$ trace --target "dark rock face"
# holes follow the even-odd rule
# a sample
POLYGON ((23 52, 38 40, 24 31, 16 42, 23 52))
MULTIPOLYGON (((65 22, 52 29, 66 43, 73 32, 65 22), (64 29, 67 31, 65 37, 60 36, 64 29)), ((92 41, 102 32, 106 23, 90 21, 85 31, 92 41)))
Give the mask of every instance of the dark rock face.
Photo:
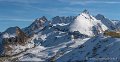
POLYGON ((30 26, 32 31, 38 29, 42 27, 44 27, 44 23, 47 21, 46 16, 45 18, 44 16, 40 18, 35 20, 30 26))
POLYGON ((73 19, 74 21, 76 17, 75 16, 71 16, 65 17, 55 16, 57 17, 52 18, 52 24, 63 23, 69 23, 73 21, 73 19))
POLYGON ((7 51, 12 51, 12 47, 9 46, 11 45, 15 45, 13 46, 18 45, 23 45, 24 46, 29 38, 29 36, 27 36, 18 26, 16 29, 16 36, 14 37, 7 38, 3 38, 2 43, 4 49, 3 53, 4 51, 4 55, 7 55, 5 54, 9 52, 7 51))
POLYGON ((16 28, 16 38, 17 42, 24 43, 28 40, 29 37, 19 28, 16 28))
POLYGON ((10 44, 15 44, 19 43, 17 44, 25 43, 29 37, 18 27, 16 29, 16 36, 14 37, 7 38, 3 38, 4 43, 7 44, 5 43, 10 44))
POLYGON ((0 56, 3 54, 4 48, 2 43, 0 43, 0 56))
POLYGON ((85 9, 82 13, 84 13, 89 14, 88 10, 85 9))
POLYGON ((39 30, 37 29, 42 30, 44 28, 48 21, 45 16, 42 17, 37 19, 29 26, 23 29, 24 32, 29 35, 33 35, 35 30, 39 30))

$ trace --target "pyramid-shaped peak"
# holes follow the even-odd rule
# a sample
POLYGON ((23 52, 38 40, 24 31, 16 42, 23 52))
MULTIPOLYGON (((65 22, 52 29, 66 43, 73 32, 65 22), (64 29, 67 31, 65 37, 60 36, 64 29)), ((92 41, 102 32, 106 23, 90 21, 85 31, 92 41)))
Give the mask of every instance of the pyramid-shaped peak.
POLYGON ((47 18, 44 16, 41 17, 36 19, 36 21, 42 21, 40 20, 47 21, 47 18))
POLYGON ((96 18, 101 19, 105 18, 104 15, 98 14, 97 13, 96 18))
POLYGON ((5 33, 14 34, 17 28, 20 28, 17 26, 13 27, 10 27, 6 29, 3 33, 5 33))
POLYGON ((39 19, 48 19, 44 16, 43 16, 39 19))
POLYGON ((43 17, 39 18, 39 20, 42 20, 47 21, 47 18, 45 16, 41 16, 43 17))
POLYGON ((82 13, 90 14, 89 13, 89 11, 85 9, 82 13))
POLYGON ((22 30, 17 26, 16 26, 16 30, 22 30))

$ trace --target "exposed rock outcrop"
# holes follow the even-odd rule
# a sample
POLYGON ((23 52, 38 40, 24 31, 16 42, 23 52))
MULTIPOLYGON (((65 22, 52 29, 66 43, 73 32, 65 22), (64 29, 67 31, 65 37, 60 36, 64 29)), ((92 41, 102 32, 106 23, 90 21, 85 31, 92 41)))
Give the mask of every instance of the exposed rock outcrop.
POLYGON ((46 26, 46 25, 48 21, 45 16, 42 17, 37 19, 29 26, 23 29, 24 32, 29 35, 32 35, 36 32, 34 31, 41 30, 46 26))
POLYGON ((15 37, 3 38, 3 42, 4 46, 3 44, 4 48, 4 55, 6 55, 11 51, 13 50, 13 46, 21 45, 24 46, 29 38, 29 36, 28 36, 18 27, 16 27, 16 34, 15 32, 16 36, 15 37))
POLYGON ((16 29, 16 38, 18 43, 20 44, 25 43, 28 39, 29 38, 19 27, 17 28, 16 29))

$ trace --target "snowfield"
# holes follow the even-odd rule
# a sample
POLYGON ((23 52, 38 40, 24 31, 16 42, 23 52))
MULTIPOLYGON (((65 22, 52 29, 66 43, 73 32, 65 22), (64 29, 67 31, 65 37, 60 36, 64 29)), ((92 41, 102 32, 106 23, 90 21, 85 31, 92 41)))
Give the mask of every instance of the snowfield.
POLYGON ((106 61, 111 62, 119 62, 120 60, 120 55, 119 54, 120 50, 119 46, 120 42, 120 39, 118 38, 103 37, 94 37, 88 40, 83 44, 78 47, 70 52, 64 55, 58 59, 57 60, 56 62, 69 62, 67 61, 74 62, 78 62, 76 61, 83 62, 81 61, 85 62, 83 61, 90 62, 98 62, 96 61, 104 62, 108 62, 106 61))

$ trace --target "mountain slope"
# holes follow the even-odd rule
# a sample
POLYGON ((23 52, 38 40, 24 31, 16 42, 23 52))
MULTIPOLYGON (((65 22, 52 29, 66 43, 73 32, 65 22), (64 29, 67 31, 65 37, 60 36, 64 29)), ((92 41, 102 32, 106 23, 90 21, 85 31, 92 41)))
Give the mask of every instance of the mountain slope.
POLYGON ((32 45, 32 39, 31 41, 32 37, 31 36, 31 40, 30 37, 25 34, 19 27, 10 27, 12 28, 8 28, 5 32, 4 31, 0 37, 0 40, 1 44, 0 42, 2 49, 1 47, 2 51, 1 49, 2 53, 1 52, 2 56, 7 56, 5 55, 11 56, 17 54, 21 52, 27 48, 30 48, 34 46, 34 42, 32 45))
POLYGON ((77 17, 73 22, 74 23, 71 23, 70 27, 70 31, 75 32, 73 31, 78 31, 83 34, 90 36, 93 36, 103 32, 104 31, 108 29, 101 21, 96 19, 95 17, 91 16, 87 10, 85 10, 78 16, 77 17))
POLYGON ((48 21, 45 16, 42 17, 37 19, 29 26, 23 29, 24 32, 29 35, 33 35, 36 31, 38 31, 42 30, 45 26, 46 25, 48 24, 48 21))
POLYGON ((119 62, 119 59, 116 60, 116 56, 118 58, 120 58, 119 51, 120 53, 119 43, 120 45, 120 39, 113 36, 115 38, 113 38, 109 35, 114 35, 114 34, 119 36, 115 31, 113 32, 105 31, 106 30, 112 30, 114 26, 114 24, 108 19, 101 15, 97 15, 96 17, 91 16, 87 10, 84 10, 80 15, 76 16, 61 17, 59 16, 53 17, 49 22, 45 16, 44 16, 35 20, 31 25, 25 28, 21 29, 19 27, 15 27, 9 28, 4 32, 0 35, 0 52, 2 55, 2 57, 0 57, 0 61, 2 62, 9 61, 7 62, 26 61, 32 61, 51 62, 78 62, 98 62, 104 62, 108 61, 108 62, 112 62, 112 60, 106 60, 104 61, 104 57, 106 59, 108 56, 109 57, 115 60, 115 62, 119 62), (106 32, 107 32, 108 35, 105 35, 104 31, 106 32), (98 60, 102 58, 103 58, 101 61, 98 60))
POLYGON ((77 17, 73 16, 69 16, 65 17, 66 16, 61 17, 59 16, 55 16, 57 17, 53 17, 52 20, 52 24, 56 24, 65 23, 65 24, 70 23, 77 17))
POLYGON ((11 27, 7 29, 3 32, 2 31, 1 35, 3 38, 15 37, 16 36, 15 32, 16 34, 16 28, 19 28, 17 26, 15 27, 11 27))
POLYGON ((119 38, 113 38, 107 37, 109 38, 105 37, 94 37, 90 39, 85 42, 85 43, 81 45, 77 48, 66 54, 59 58, 58 58, 56 62, 69 62, 67 61, 72 62, 78 62, 76 61, 81 62, 98 62, 96 61, 105 62, 118 62, 120 61, 119 57, 120 59, 119 51, 120 53, 120 47, 119 49, 120 45, 119 45, 120 43, 119 38))
POLYGON ((102 15, 101 14, 97 14, 95 18, 99 20, 106 26, 111 30, 114 30, 116 28, 112 21, 106 18, 102 15))
POLYGON ((120 31, 120 21, 118 20, 113 20, 114 25, 115 23, 116 29, 116 30, 120 31))

